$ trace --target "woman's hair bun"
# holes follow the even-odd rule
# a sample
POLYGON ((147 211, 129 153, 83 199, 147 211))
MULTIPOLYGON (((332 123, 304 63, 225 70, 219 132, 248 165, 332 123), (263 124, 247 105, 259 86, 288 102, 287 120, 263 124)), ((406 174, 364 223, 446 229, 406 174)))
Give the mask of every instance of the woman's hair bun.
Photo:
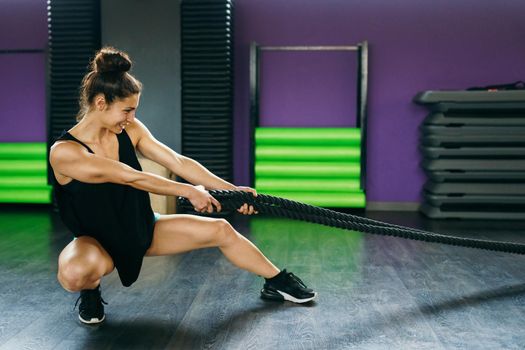
POLYGON ((121 73, 129 71, 131 69, 132 63, 129 57, 126 53, 112 47, 105 47, 98 51, 93 61, 93 70, 100 73, 104 73, 117 72, 121 73))

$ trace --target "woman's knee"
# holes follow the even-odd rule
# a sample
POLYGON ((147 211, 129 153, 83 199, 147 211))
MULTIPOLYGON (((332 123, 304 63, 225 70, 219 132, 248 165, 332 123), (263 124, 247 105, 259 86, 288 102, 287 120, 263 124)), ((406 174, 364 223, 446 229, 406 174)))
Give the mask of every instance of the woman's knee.
POLYGON ((81 259, 66 259, 68 258, 59 260, 59 265, 58 272, 57 276, 58 280, 64 289, 74 292, 83 289, 86 284, 94 277, 94 269, 92 265, 87 263, 81 259))
POLYGON ((90 285, 99 280, 104 274, 108 273, 113 269, 113 265, 109 266, 105 263, 106 259, 95 247, 87 247, 80 249, 70 249, 66 248, 61 254, 59 258, 57 278, 61 285, 68 291, 78 291, 85 288, 90 285))
POLYGON ((224 219, 217 219, 214 223, 215 227, 215 231, 214 238, 218 246, 222 246, 230 244, 236 240, 238 236, 238 234, 228 221, 224 219))

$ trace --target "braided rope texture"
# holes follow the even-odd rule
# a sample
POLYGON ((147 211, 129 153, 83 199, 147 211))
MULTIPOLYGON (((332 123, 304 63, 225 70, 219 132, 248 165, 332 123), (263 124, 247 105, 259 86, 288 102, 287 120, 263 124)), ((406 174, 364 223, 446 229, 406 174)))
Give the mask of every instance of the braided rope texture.
MULTIPOLYGON (((517 254, 525 254, 525 244, 474 239, 445 235, 401 226, 323 208, 283 198, 263 194, 259 194, 255 198, 251 193, 240 191, 210 190, 209 193, 220 202, 223 209, 236 210, 246 203, 260 213, 297 220, 366 233, 437 243, 517 254)), ((188 199, 179 196, 178 203, 180 207, 192 209, 193 207, 188 199)))

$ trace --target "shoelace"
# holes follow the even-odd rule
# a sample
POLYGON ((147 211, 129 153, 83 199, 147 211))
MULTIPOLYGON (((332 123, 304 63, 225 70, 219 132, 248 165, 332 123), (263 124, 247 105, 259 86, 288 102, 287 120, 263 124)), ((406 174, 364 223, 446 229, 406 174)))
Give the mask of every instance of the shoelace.
MULTIPOLYGON (((108 303, 102 298, 100 294, 96 295, 95 297, 100 300, 96 300, 94 301, 97 302, 99 301, 106 305, 108 305, 108 303)), ((77 299, 74 306, 73 311, 77 306, 78 302, 82 299, 82 293, 77 299)), ((89 293, 88 296, 89 294, 88 298, 94 298, 90 295, 95 293, 93 293, 89 293)), ((88 303, 88 305, 90 304, 92 303, 88 303)))
POLYGON ((291 272, 290 271, 287 275, 293 280, 301 286, 301 287, 306 288, 308 288, 307 287, 302 280, 291 272))

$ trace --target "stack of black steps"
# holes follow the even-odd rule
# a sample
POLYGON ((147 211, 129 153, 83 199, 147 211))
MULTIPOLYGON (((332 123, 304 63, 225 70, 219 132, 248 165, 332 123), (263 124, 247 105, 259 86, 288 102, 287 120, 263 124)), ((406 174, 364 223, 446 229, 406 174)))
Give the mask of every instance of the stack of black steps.
POLYGON ((218 176, 228 181, 232 181, 233 173, 233 142, 232 137, 233 119, 232 115, 233 91, 233 67, 232 63, 233 49, 233 9, 231 0, 182 0, 181 5, 182 38, 181 43, 182 123, 182 153, 187 156, 198 161, 218 176))
POLYGON ((525 91, 428 91, 416 95, 415 101, 428 107, 431 111, 421 126, 420 146, 423 157, 422 166, 428 177, 424 190, 424 201, 421 207, 422 212, 432 218, 525 219, 525 91))
MULTIPOLYGON (((47 0, 49 52, 48 59, 48 129, 47 150, 64 131, 67 130, 76 124, 76 116, 79 110, 79 87, 88 69, 88 62, 93 58, 96 51, 101 48, 100 0, 47 0)), ((53 183, 54 174, 48 166, 48 183, 53 183)))

